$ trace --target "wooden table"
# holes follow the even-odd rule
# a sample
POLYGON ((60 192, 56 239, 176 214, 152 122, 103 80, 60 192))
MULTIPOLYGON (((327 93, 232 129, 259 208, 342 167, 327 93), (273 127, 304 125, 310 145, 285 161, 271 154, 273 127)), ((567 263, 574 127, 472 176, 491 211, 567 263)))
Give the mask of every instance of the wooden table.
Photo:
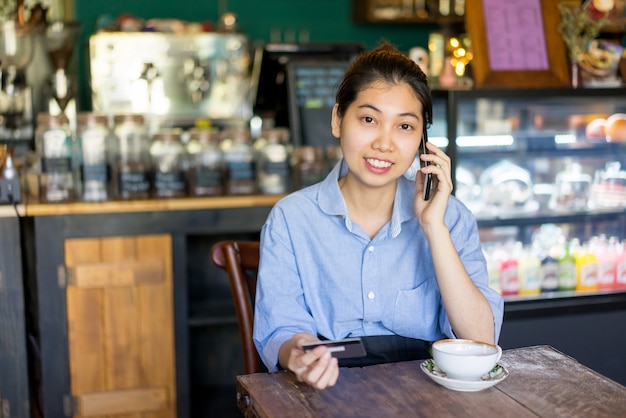
POLYGON ((574 359, 547 345, 505 350, 500 362, 509 372, 509 376, 497 385, 479 392, 461 392, 450 390, 433 381, 420 370, 421 360, 356 368, 342 369, 337 385, 320 392, 296 380, 292 372, 264 373, 237 376, 237 404, 246 417, 416 417, 554 417, 626 417, 626 388, 581 364, 574 359))

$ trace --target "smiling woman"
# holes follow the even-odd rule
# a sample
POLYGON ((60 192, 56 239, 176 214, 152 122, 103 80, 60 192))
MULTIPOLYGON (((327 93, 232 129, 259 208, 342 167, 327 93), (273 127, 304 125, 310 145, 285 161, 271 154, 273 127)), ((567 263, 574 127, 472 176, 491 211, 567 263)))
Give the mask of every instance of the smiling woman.
POLYGON ((475 221, 468 209, 451 195, 452 186, 450 158, 436 146, 426 141, 426 131, 432 120, 432 100, 426 76, 419 66, 390 44, 384 44, 357 57, 347 70, 339 87, 332 113, 331 132, 339 141, 343 157, 323 181, 290 194, 275 205, 262 229, 260 262, 255 310, 254 338, 257 349, 269 371, 288 369, 300 380, 320 390, 336 384, 341 366, 358 366, 428 357, 428 343, 443 338, 466 338, 493 343, 497 341, 502 321, 503 302, 499 294, 489 288, 487 273, 475 221), (304 351, 303 344, 321 340, 338 340, 361 336, 368 352, 364 358, 337 361, 324 344, 304 351), (421 144, 428 152, 418 156, 424 165, 411 180, 403 176, 414 160, 421 144), (424 197, 424 179, 429 175, 438 180, 429 200, 424 197))

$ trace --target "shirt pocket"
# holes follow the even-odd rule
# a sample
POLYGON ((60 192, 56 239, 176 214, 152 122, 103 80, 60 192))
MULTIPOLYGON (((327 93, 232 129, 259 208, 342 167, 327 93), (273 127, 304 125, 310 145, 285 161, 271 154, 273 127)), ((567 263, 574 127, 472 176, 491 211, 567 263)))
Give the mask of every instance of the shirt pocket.
POLYGON ((385 324, 385 318, 383 321, 384 325, 389 328, 395 333, 404 336, 429 340, 434 335, 439 334, 439 316, 441 303, 439 290, 435 278, 432 278, 423 282, 415 288, 398 291, 396 297, 394 306, 390 315, 390 324, 385 324))

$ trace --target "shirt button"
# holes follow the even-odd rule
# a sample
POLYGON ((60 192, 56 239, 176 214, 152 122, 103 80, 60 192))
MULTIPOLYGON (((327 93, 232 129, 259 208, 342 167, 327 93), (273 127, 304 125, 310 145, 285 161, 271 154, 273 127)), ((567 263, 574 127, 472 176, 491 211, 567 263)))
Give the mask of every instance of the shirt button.
POLYGON ((374 292, 372 291, 371 290, 368 294, 368 299, 373 300, 375 296, 374 292))
POLYGON ((369 246, 368 250, 369 252, 373 252, 374 250, 374 246, 369 246))

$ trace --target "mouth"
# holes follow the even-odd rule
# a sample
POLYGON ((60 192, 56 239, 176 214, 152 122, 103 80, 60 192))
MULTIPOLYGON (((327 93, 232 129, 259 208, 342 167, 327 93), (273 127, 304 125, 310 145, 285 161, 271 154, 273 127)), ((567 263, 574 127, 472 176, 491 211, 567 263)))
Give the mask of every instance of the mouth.
POLYGON ((371 158, 366 158, 366 162, 373 167, 379 169, 386 169, 392 166, 393 164, 392 162, 371 158))

